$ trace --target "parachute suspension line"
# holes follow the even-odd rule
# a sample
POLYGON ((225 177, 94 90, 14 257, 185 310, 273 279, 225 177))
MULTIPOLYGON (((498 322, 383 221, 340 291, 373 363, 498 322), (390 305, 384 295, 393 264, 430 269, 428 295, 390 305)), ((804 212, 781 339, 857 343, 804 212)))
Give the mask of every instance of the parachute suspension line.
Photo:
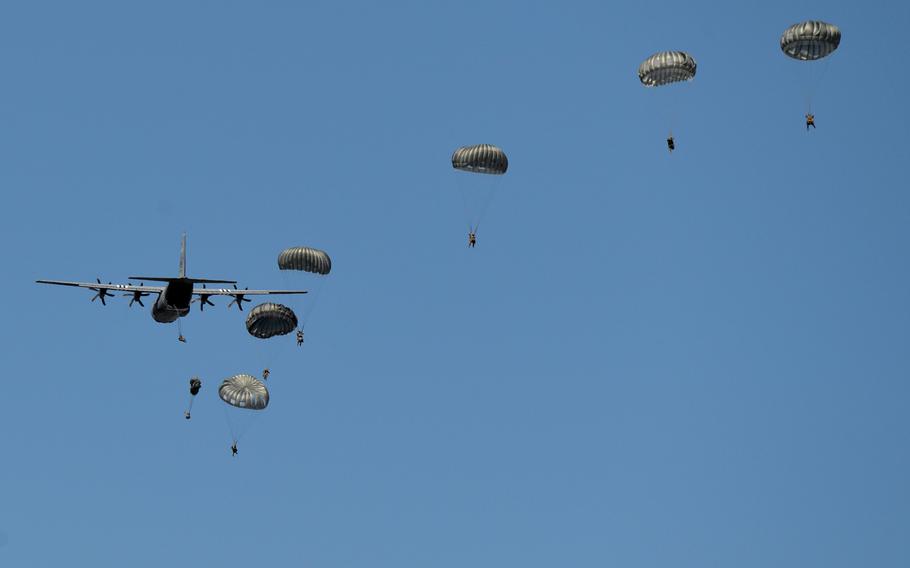
POLYGON ((484 219, 486 213, 501 182, 500 176, 496 176, 497 179, 484 180, 490 186, 482 189, 478 188, 474 191, 481 191, 485 193, 480 197, 479 207, 475 217, 471 216, 470 207, 467 194, 473 188, 467 187, 462 187, 461 190, 465 207, 465 216, 468 221, 469 232, 476 234, 480 224, 484 219))
POLYGON ((676 92, 670 91, 665 93, 669 101, 670 117, 669 124, 670 136, 675 138, 675 134, 686 124, 684 110, 692 108, 691 102, 693 85, 681 84, 677 84, 668 87, 676 92))
MULTIPOLYGON (((680 108, 678 98, 679 93, 669 92, 658 93, 668 100, 661 106, 663 106, 665 119, 668 126, 669 137, 673 137, 677 126, 678 116, 680 108)), ((677 87, 679 85, 675 85, 673 88, 677 87)))
POLYGON ((484 218, 487 210, 492 202, 493 197, 497 190, 499 184, 499 180, 495 180, 493 187, 489 189, 477 220, 475 224, 475 232, 484 218))
POLYGON ((462 198, 464 216, 470 232, 473 228, 474 220, 471 215, 470 206, 467 193, 468 189, 463 186, 458 188, 462 198))
POLYGON ((236 444, 239 440, 239 438, 236 434, 226 406, 222 406, 223 413, 231 435, 232 443, 236 444))
POLYGON ((252 427, 259 415, 259 412, 246 409, 234 409, 233 413, 238 414, 237 418, 232 418, 230 413, 232 410, 223 404, 222 407, 233 443, 238 443, 252 427))
POLYGON ((190 395, 186 410, 185 415, 187 418, 191 415, 193 404, 195 397, 196 396, 190 395))
POLYGON ((303 329, 310 318, 321 296, 325 283, 326 277, 316 278, 316 282, 311 288, 306 298, 302 300, 303 304, 302 316, 300 319, 299 329, 303 329))
POLYGON ((820 87, 830 65, 830 58, 825 58, 819 61, 807 62, 810 67, 809 73, 809 79, 807 89, 807 103, 808 111, 811 115, 812 109, 812 102, 819 87, 820 87))
MULTIPOLYGON (((276 361, 274 346, 266 346, 266 356, 262 359, 265 361, 265 365, 260 376, 264 382, 267 382, 269 377, 273 371, 274 365, 276 361), (265 369, 269 370, 268 374, 265 373, 265 369)), ((267 342, 270 340, 266 340, 267 342)))
POLYGON ((186 341, 182 331, 182 325, 181 318, 177 317, 178 335, 178 340, 185 343, 186 341))

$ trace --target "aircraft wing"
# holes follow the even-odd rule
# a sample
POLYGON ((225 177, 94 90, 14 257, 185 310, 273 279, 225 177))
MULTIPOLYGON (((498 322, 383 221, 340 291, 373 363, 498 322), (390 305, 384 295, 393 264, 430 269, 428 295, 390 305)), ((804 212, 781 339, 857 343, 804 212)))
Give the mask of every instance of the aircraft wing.
POLYGON ((165 290, 165 286, 151 286, 127 284, 113 284, 111 283, 105 284, 98 282, 79 282, 52 280, 37 280, 36 283, 40 283, 75 287, 86 288, 96 291, 104 290, 107 291, 137 292, 146 293, 161 293, 165 290))
POLYGON ((196 288, 194 287, 192 294, 202 296, 231 296, 235 297, 240 296, 265 295, 279 295, 302 294, 309 293, 305 290, 260 290, 238 289, 196 288))

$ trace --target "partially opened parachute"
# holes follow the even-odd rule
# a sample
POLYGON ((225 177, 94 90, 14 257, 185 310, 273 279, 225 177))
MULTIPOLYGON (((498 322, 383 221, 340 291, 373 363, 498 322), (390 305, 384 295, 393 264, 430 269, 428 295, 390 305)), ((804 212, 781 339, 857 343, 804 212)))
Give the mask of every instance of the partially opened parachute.
POLYGON ((281 270, 288 270, 303 271, 323 275, 327 275, 331 270, 331 260, 327 253, 321 250, 308 247, 291 247, 281 252, 278 258, 278 265, 281 270))
POLYGON ((193 376, 189 382, 189 389, 190 395, 187 409, 184 413, 184 417, 188 420, 191 419, 191 413, 193 404, 195 397, 200 390, 202 386, 202 382, 197 376, 193 376))
POLYGON ((246 321, 246 326, 249 333, 255 337, 264 339, 287 334, 294 330, 298 324, 297 315, 289 308, 281 304, 268 302, 256 306, 250 312, 246 321))
POLYGON ((665 51, 656 53, 640 64, 638 71, 638 75, 642 84, 647 87, 656 87, 684 81, 691 81, 695 77, 697 65, 693 57, 684 51, 665 51))
POLYGON ((219 389, 219 396, 225 403, 238 408, 258 410, 266 409, 269 402, 269 393, 265 385, 253 376, 245 374, 239 374, 224 380, 219 389))
POLYGON ((469 172, 498 175, 505 174, 508 168, 508 160, 506 154, 498 147, 488 144, 481 144, 457 148, 451 158, 453 169, 469 172))
POLYGON ((803 61, 814 61, 828 56, 838 48, 841 38, 841 32, 837 26, 820 21, 814 21, 810 20, 792 25, 781 36, 780 45, 783 52, 791 58, 803 61))

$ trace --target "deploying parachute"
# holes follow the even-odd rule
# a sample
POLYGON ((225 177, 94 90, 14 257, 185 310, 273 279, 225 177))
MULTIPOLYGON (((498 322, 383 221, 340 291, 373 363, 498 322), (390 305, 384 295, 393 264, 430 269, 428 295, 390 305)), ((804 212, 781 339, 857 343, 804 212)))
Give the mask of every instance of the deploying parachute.
POLYGON ((190 379, 189 383, 189 387, 190 397, 187 410, 185 412, 185 417, 188 421, 191 417, 191 412, 193 404, 195 397, 201 389, 202 383, 198 377, 195 376, 190 379))
POLYGON ((297 327, 298 321, 294 312, 289 308, 281 304, 268 302, 256 306, 250 312, 246 321, 246 327, 249 334, 255 337, 265 339, 290 333, 297 327))
MULTIPOLYGON (((695 59, 689 54, 683 51, 662 51, 654 54, 642 62, 638 69, 638 76, 641 83, 647 88, 661 87, 675 83, 692 81, 696 75, 697 65, 695 59)), ((671 112, 669 134, 666 145, 671 153, 675 148, 675 141, 673 135, 673 124, 676 120, 675 112, 671 112)), ((660 107, 672 107, 677 104, 674 97, 660 107)))
POLYGON ((269 392, 265 385, 253 376, 245 374, 238 374, 224 380, 219 389, 219 396, 226 403, 234 407, 243 409, 262 410, 268 406, 269 400, 269 392))
POLYGON ((452 168, 460 172, 475 174, 488 174, 484 176, 471 176, 467 178, 459 175, 459 188, 463 198, 466 219, 469 231, 469 246, 473 247, 476 243, 476 232, 485 213, 499 184, 499 178, 508 171, 508 158, 502 149, 496 146, 488 144, 479 144, 459 148, 454 151, 451 158, 452 168))
POLYGON ((815 118, 812 112, 812 104, 815 92, 828 66, 828 57, 838 48, 841 40, 841 30, 835 25, 815 20, 810 20, 795 24, 786 29, 780 39, 780 47, 784 54, 790 58, 801 62, 803 86, 803 92, 806 102, 806 128, 815 127, 815 118))
POLYGON ((814 61, 828 56, 838 48, 841 38, 841 32, 837 26, 820 21, 813 21, 809 20, 791 26, 781 35, 780 46, 783 52, 791 58, 803 61, 814 61))

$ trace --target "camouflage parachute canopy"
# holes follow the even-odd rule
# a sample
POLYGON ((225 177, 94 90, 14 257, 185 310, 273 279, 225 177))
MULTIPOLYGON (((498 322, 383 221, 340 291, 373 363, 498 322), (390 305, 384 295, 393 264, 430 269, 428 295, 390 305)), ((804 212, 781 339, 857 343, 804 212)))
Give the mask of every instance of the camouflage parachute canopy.
POLYGON ((278 258, 278 265, 281 270, 292 270, 309 272, 322 275, 327 275, 331 270, 331 260, 328 254, 324 251, 308 247, 291 247, 281 252, 278 258))
POLYGON ((269 394, 265 385, 253 376, 245 374, 238 374, 224 380, 219 389, 219 396, 226 403, 234 407, 257 410, 265 409, 269 402, 269 394))
POLYGON ((663 86, 677 82, 693 80, 696 73, 697 64, 693 57, 684 51, 665 51, 654 54, 641 63, 638 70, 638 75, 641 83, 647 87, 663 86))
POLYGON ((255 337, 264 339, 287 334, 294 330, 298 324, 298 320, 294 312, 286 306, 276 303, 267 302, 254 307, 250 312, 246 321, 246 327, 249 333, 255 337))
POLYGON ((469 172, 499 175, 506 173, 508 166, 508 160, 506 154, 498 147, 488 144, 481 144, 457 148, 451 158, 453 169, 469 172))
POLYGON ((805 61, 812 61, 820 59, 829 55, 838 48, 841 38, 841 32, 837 26, 820 21, 814 21, 810 20, 792 25, 781 36, 780 45, 783 52, 788 56, 795 59, 805 61))
POLYGON ((193 377, 189 382, 191 395, 196 396, 201 388, 202 384, 201 380, 197 377, 193 377))

